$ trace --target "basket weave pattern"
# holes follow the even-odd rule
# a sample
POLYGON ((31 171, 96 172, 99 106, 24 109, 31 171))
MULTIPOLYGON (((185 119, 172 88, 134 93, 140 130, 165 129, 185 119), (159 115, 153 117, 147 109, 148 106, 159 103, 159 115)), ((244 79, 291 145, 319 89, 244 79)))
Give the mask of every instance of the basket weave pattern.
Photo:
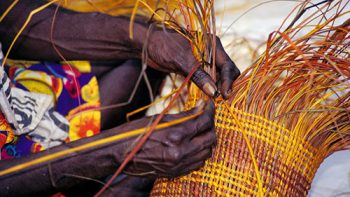
POLYGON ((323 155, 317 155, 317 150, 292 132, 275 123, 260 116, 243 112, 237 109, 231 109, 236 117, 234 119, 231 113, 220 104, 217 104, 216 115, 216 129, 218 141, 211 159, 207 161, 205 167, 186 176, 183 176, 172 180, 162 179, 157 180, 152 192, 152 196, 257 196, 258 193, 257 180, 249 151, 242 135, 241 129, 244 129, 252 145, 259 169, 260 176, 262 180, 264 193, 268 196, 305 196, 310 186, 313 177, 317 169, 324 157, 323 155), (238 125, 235 120, 240 122, 238 125))

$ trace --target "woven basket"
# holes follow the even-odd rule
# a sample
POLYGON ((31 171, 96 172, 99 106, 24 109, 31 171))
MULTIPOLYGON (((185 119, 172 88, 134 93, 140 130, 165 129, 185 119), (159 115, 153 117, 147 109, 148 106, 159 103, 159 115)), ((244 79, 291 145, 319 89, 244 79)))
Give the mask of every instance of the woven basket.
MULTIPOLYGON (((329 2, 324 1, 304 19, 287 27, 283 32, 279 30, 271 34, 267 42, 266 51, 259 60, 241 75, 234 83, 232 96, 228 101, 216 100, 216 114, 215 119, 218 141, 212 158, 208 160, 203 168, 188 175, 173 179, 162 179, 156 180, 151 196, 302 196, 306 196, 314 176, 322 161, 329 155, 338 150, 349 148, 350 144, 350 52, 350 29, 349 8, 345 5, 350 1, 338 1, 329 2)), ((202 97, 197 89, 190 87, 189 94, 188 106, 194 106, 195 101, 202 97)), ((303 11, 298 12, 310 11, 307 4, 302 4, 303 11)))
MULTIPOLYGON (((264 193, 268 196, 305 196, 310 186, 313 177, 318 167, 326 155, 318 154, 318 149, 313 147, 305 141, 301 139, 294 133, 273 122, 262 117, 252 114, 246 113, 237 109, 233 109, 234 114, 245 130, 250 141, 260 168, 260 175, 264 184, 264 193)), ((254 169, 248 149, 238 125, 233 121, 233 117, 222 105, 218 104, 216 112, 216 129, 218 142, 211 159, 207 161, 205 167, 186 176, 171 180, 165 179, 158 179, 152 191, 152 196, 258 196, 257 183, 257 179, 254 173, 254 169)))

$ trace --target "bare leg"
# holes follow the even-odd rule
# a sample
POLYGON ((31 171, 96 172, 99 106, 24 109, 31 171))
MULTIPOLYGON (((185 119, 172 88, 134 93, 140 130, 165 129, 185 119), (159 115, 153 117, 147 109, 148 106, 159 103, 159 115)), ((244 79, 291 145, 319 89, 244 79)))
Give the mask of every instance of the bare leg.
MULTIPOLYGON (((139 60, 126 60, 116 67, 116 62, 103 62, 93 63, 93 71, 96 75, 98 80, 100 92, 101 107, 106 107, 111 106, 111 108, 107 110, 102 110, 101 126, 103 131, 104 130, 120 125, 126 121, 126 113, 143 106, 150 102, 149 93, 144 81, 141 82, 134 97, 129 104, 122 107, 113 107, 113 105, 126 102, 134 89, 138 78, 141 72, 141 64, 139 60)), ((118 196, 149 196, 150 189, 152 188, 154 180, 152 179, 122 175, 115 182, 104 194, 106 196, 114 196, 118 193, 118 196)), ((95 182, 89 181, 80 184, 65 192, 65 196, 91 196, 97 192, 102 186, 95 182)), ((147 73, 150 79, 150 83, 155 93, 164 77, 164 74, 153 70, 147 70, 147 73)), ((141 117, 144 114, 140 114, 141 117)))
MULTIPOLYGON (((126 114, 131 111, 150 103, 149 93, 144 80, 142 80, 138 87, 136 87, 137 80, 141 72, 141 62, 138 60, 127 60, 118 66, 105 65, 107 64, 102 65, 99 63, 93 63, 93 71, 97 76, 99 85, 101 105, 102 108, 110 108, 102 110, 101 127, 104 130, 112 128, 126 122, 126 114), (135 87, 137 88, 135 94, 130 103, 121 107, 113 107, 117 104, 124 103, 128 101, 135 87)), ((157 91, 164 77, 164 74, 151 69, 147 69, 147 74, 149 77, 150 84, 153 90, 153 94, 157 93, 157 91)), ((144 115, 142 114, 134 118, 136 118, 144 115)))

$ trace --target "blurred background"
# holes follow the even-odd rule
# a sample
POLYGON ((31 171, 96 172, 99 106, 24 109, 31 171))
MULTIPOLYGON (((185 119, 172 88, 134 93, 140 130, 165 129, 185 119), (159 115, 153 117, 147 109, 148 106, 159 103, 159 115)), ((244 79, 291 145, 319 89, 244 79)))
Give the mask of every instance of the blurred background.
MULTIPOLYGON (((242 72, 246 68, 264 51, 265 42, 272 31, 277 30, 283 21, 296 5, 302 1, 289 0, 291 1, 273 1, 251 0, 223 0, 216 2, 217 22, 218 34, 222 41, 225 48, 242 72)), ((308 196, 313 197, 344 196, 350 196, 350 150, 340 151, 328 157, 323 163, 317 172, 308 196)), ((320 2, 320 0, 313 2, 320 2)))

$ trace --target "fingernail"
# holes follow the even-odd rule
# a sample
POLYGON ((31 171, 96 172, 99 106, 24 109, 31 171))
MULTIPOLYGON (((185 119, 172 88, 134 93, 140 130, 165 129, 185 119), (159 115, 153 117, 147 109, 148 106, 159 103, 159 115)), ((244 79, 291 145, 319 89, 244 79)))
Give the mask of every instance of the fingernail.
POLYGON ((228 95, 230 95, 232 93, 232 89, 230 89, 225 93, 228 95))
POLYGON ((220 91, 216 91, 213 97, 215 99, 220 96, 220 91))
POLYGON ((208 83, 204 84, 203 89, 205 93, 212 97, 214 97, 216 92, 216 90, 213 86, 212 84, 211 86, 211 84, 207 82, 208 83))

